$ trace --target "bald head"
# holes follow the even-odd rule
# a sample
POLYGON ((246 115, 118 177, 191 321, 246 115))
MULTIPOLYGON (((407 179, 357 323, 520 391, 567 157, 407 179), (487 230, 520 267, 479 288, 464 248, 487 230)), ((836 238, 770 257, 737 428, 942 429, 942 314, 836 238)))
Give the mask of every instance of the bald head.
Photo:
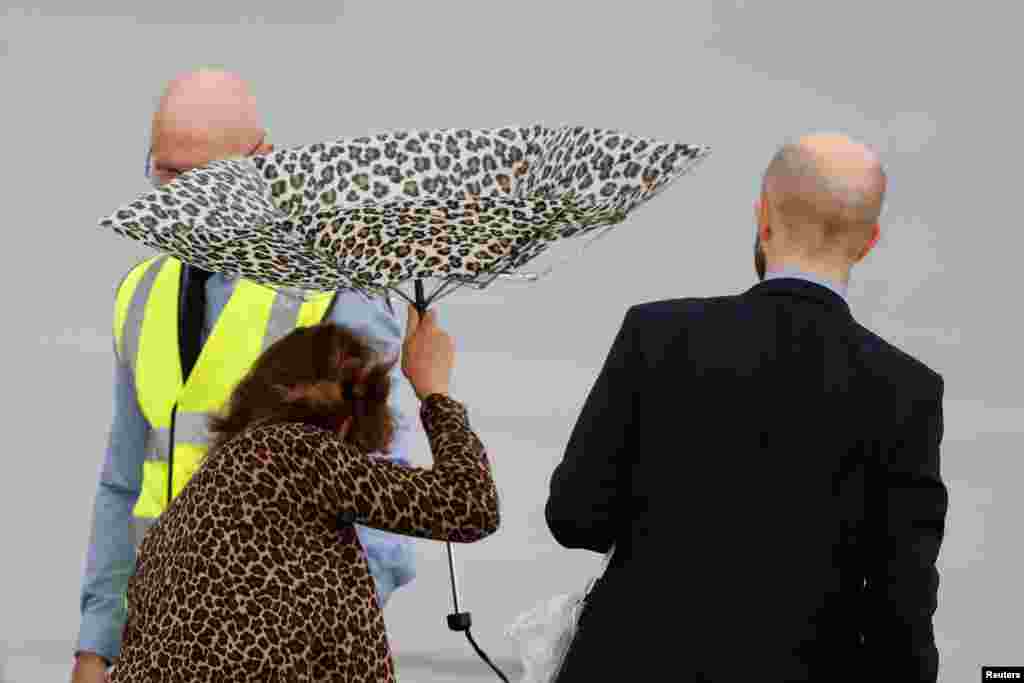
POLYGON ((254 98, 246 82, 236 75, 226 71, 203 69, 178 76, 167 85, 153 119, 152 130, 152 167, 157 180, 167 182, 179 173, 205 164, 213 160, 267 151, 261 144, 264 134, 254 98))
POLYGON ((809 258, 834 258, 852 260, 859 258, 877 235, 877 224, 886 188, 886 175, 876 154, 866 146, 839 134, 813 134, 781 147, 766 170, 763 183, 763 198, 768 221, 779 229, 787 250, 809 258))

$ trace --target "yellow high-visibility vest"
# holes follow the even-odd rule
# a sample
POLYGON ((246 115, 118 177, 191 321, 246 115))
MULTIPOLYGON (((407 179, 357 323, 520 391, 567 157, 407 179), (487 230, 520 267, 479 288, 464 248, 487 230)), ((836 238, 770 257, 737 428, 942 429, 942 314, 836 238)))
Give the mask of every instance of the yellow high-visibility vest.
POLYGON ((133 511, 137 542, 193 475, 209 445, 208 417, 224 405, 236 385, 266 348, 297 327, 315 325, 324 319, 331 307, 333 293, 318 292, 300 301, 248 280, 240 279, 209 335, 188 377, 183 377, 179 335, 181 307, 182 262, 163 254, 140 263, 131 270, 117 289, 114 323, 117 356, 131 367, 139 407, 150 428, 145 451, 141 493, 133 511))

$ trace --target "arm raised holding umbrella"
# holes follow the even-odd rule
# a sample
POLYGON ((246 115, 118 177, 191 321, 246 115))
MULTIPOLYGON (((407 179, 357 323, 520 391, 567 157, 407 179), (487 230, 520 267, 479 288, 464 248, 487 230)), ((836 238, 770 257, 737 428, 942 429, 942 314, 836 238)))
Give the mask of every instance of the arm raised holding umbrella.
POLYGON ((420 318, 412 309, 404 342, 402 370, 422 402, 420 414, 435 460, 433 468, 410 467, 372 456, 389 450, 395 427, 388 404, 392 363, 382 362, 362 337, 331 322, 297 329, 269 347, 237 386, 224 412, 210 422, 213 441, 208 455, 179 496, 146 535, 128 594, 128 618, 121 655, 112 675, 113 683, 149 681, 172 670, 177 681, 283 679, 393 681, 395 675, 383 616, 355 524, 420 538, 469 543, 492 535, 499 527, 498 496, 484 446, 469 424, 466 408, 447 394, 455 350, 451 338, 435 324, 433 311, 420 318), (167 576, 188 577, 172 590, 167 589, 167 576))

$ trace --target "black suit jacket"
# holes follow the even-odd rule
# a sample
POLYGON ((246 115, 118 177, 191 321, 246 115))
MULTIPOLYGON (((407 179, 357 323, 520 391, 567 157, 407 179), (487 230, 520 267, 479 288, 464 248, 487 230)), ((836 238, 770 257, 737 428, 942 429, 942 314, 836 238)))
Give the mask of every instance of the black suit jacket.
POLYGON ((559 683, 605 680, 656 681, 936 681, 938 664, 932 624, 939 579, 935 565, 943 536, 949 496, 940 475, 943 379, 939 374, 856 323, 842 298, 821 285, 790 278, 763 282, 737 296, 660 301, 631 307, 552 478, 545 516, 553 536, 564 547, 604 553, 616 542, 616 556, 585 610, 559 683))

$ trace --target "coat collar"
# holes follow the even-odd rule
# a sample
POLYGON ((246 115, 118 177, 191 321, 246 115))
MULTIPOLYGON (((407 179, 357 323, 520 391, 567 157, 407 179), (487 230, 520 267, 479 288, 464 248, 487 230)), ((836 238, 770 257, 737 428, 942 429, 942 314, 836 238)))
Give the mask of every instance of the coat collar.
POLYGON ((794 277, 780 277, 763 281, 755 285, 745 292, 743 296, 793 296, 821 304, 830 309, 851 314, 847 301, 837 293, 828 287, 806 280, 794 277))

